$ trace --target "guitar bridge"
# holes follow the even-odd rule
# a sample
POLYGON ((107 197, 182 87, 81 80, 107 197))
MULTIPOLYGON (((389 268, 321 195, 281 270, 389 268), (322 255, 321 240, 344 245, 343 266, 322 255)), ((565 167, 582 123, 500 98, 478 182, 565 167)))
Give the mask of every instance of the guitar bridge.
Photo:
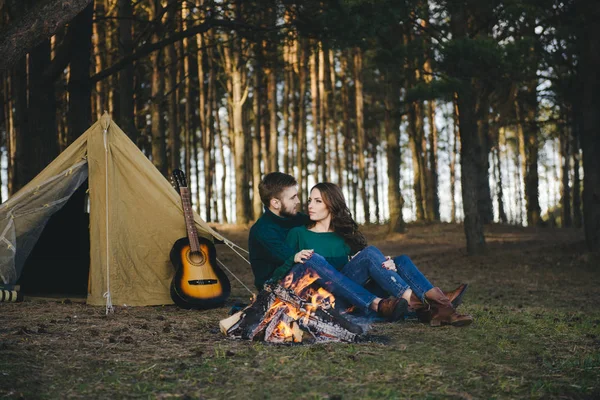
POLYGON ((214 279, 200 279, 198 280, 188 280, 188 284, 191 285, 210 285, 217 284, 218 282, 218 280, 214 279))

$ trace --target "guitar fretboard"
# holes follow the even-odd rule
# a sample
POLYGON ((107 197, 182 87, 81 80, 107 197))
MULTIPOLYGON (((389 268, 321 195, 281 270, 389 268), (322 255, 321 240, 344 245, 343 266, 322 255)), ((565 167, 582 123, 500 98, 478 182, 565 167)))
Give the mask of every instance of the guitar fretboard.
POLYGON ((200 250, 199 242, 195 226, 192 207, 190 194, 187 187, 180 187, 180 193, 182 201, 187 233, 190 244, 190 248, 192 252, 199 252, 200 250))

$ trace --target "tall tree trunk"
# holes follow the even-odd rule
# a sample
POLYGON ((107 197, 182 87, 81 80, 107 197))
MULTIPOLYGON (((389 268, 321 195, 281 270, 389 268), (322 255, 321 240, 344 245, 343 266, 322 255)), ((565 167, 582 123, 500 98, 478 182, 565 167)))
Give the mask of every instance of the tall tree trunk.
POLYGON ((262 213, 262 203, 259 192, 259 183, 261 179, 261 167, 260 169, 262 155, 265 154, 261 150, 261 132, 262 118, 261 105, 262 101, 261 97, 262 87, 262 57, 257 55, 254 74, 253 108, 254 118, 254 126, 252 138, 252 163, 253 203, 253 218, 257 220, 262 213))
MULTIPOLYGON (((135 125, 134 106, 134 64, 130 63, 119 72, 119 94, 120 98, 119 105, 119 117, 118 122, 121 127, 134 143, 138 143, 138 133, 135 125)), ((119 34, 119 57, 124 58, 130 56, 133 52, 132 24, 133 16, 132 4, 131 0, 119 0, 118 22, 119 26, 118 30, 119 34)), ((156 4, 156 9, 160 8, 160 4, 156 4)))
POLYGON ((168 173, 169 175, 176 169, 180 168, 180 146, 178 113, 179 107, 178 102, 177 79, 178 71, 177 52, 174 44, 169 44, 165 50, 165 63, 167 67, 165 86, 167 97, 168 123, 168 173))
POLYGON ((292 147, 290 144, 291 140, 294 136, 290 133, 293 126, 290 108, 293 102, 291 98, 292 94, 294 93, 291 87, 293 84, 293 75, 291 74, 292 68, 290 64, 290 46, 284 45, 282 53, 283 57, 283 91, 282 108, 283 132, 283 172, 289 175, 291 166, 290 159, 294 159, 291 157, 292 147))
POLYGON ((315 182, 320 182, 320 169, 321 165, 319 161, 321 148, 320 144, 321 136, 319 121, 319 103, 320 99, 319 95, 318 76, 318 50, 315 45, 311 50, 309 59, 310 77, 311 107, 313 133, 314 161, 314 178, 315 182))
POLYGON ((298 48, 299 53, 298 58, 298 95, 297 114, 298 118, 297 133, 297 164, 299 173, 297 177, 301 202, 300 206, 304 206, 305 192, 308 188, 307 152, 306 129, 306 106, 307 66, 308 44, 305 39, 301 39, 298 48))
POLYGON ((68 138, 67 143, 70 144, 78 137, 88 129, 91 124, 91 84, 89 79, 90 75, 91 59, 91 47, 93 10, 93 3, 90 3, 81 13, 77 15, 70 25, 69 32, 72 42, 72 51, 68 87, 69 96, 68 125, 68 138))
POLYGON ((22 187, 33 178, 58 155, 58 138, 56 114, 56 103, 53 83, 44 78, 44 72, 50 63, 51 44, 49 40, 37 46, 29 55, 29 102, 27 112, 27 133, 24 138, 21 163, 15 167, 23 174, 19 174, 18 188, 22 187))
POLYGON ((536 90, 532 83, 527 88, 527 92, 524 94, 522 99, 515 102, 517 115, 517 130, 519 138, 519 143, 522 175, 524 180, 524 194, 527 217, 527 224, 530 226, 538 225, 540 221, 540 213, 538 187, 539 180, 537 170, 538 151, 537 126, 536 118, 537 108, 536 90))
POLYGON ((366 163, 365 161, 366 143, 364 121, 364 103, 363 80, 363 56, 361 48, 355 48, 353 56, 354 66, 355 100, 356 98, 356 130, 357 142, 358 170, 359 184, 364 215, 364 220, 367 225, 370 221, 370 212, 369 201, 367 195, 366 163))
POLYGON ((450 182, 451 204, 451 222, 455 224, 457 220, 456 193, 456 160, 458 152, 458 146, 460 130, 459 129, 459 117, 457 99, 456 93, 453 98, 453 123, 452 146, 452 151, 450 163, 450 182))
MULTIPOLYGON (((481 168, 481 146, 478 139, 477 120, 475 113, 476 108, 477 84, 475 78, 462 77, 457 99, 461 144, 460 156, 462 195, 464 215, 464 226, 467 244, 467 250, 470 255, 483 252, 486 248, 483 226, 478 208, 478 168, 481 168)), ((472 28, 468 23, 473 17, 468 9, 460 8, 451 11, 451 29, 453 38, 457 40, 466 40, 469 35, 468 28, 472 28)))
MULTIPOLYGON (((346 52, 342 52, 340 59, 341 68, 340 68, 341 96, 342 117, 341 120, 341 129, 343 137, 343 151, 340 157, 344 160, 345 179, 343 179, 344 185, 348 193, 351 193, 351 183, 350 178, 352 169, 351 156, 351 149, 352 143, 350 127, 350 107, 348 75, 349 66, 348 65, 348 57, 346 52)), ((347 199, 348 203, 351 199, 347 199)))
POLYGON ((478 190, 478 208, 483 225, 493 222, 493 208, 491 192, 489 181, 489 156, 491 149, 489 113, 489 102, 487 94, 482 94, 479 98, 476 117, 477 121, 478 137, 480 149, 480 155, 481 159, 479 165, 477 178, 478 190))
MULTIPOLYGON (((107 65, 106 60, 107 56, 104 50, 106 41, 106 24, 97 22, 93 24, 93 36, 92 36, 94 51, 94 69, 95 73, 102 71, 107 65)), ((92 111, 96 113, 96 118, 99 118, 105 110, 108 110, 108 96, 107 79, 99 80, 95 85, 95 109, 92 111)), ((101 19, 105 18, 108 7, 107 0, 99 0, 95 2, 95 14, 96 19, 101 19)))
POLYGON ((561 227, 569 227, 572 225, 571 204, 570 173, 571 149, 570 151, 571 139, 567 127, 562 129, 559 135, 560 155, 560 163, 561 161, 560 172, 561 181, 560 190, 561 220, 561 227))
POLYGON ((328 171, 327 158, 329 151, 329 137, 327 129, 327 120, 329 116, 328 101, 328 91, 326 88, 325 76, 326 70, 326 63, 325 52, 323 48, 324 44, 320 41, 318 51, 318 68, 319 118, 318 122, 319 126, 319 131, 321 135, 320 146, 317 152, 317 161, 320 165, 319 169, 321 173, 320 182, 329 181, 330 171, 328 171))
MULTIPOLYGON (((243 111, 243 105, 246 99, 247 92, 244 92, 244 74, 240 51, 239 38, 234 38, 231 42, 234 46, 224 45, 224 51, 229 79, 231 83, 231 111, 232 111, 230 123, 233 131, 233 149, 235 176, 236 202, 236 223, 244 225, 248 223, 249 203, 248 183, 245 174, 246 138, 244 130, 243 111)), ((226 43, 232 39, 229 37, 226 43)))
POLYGON ((162 50, 153 53, 151 57, 152 61, 152 72, 151 91, 152 95, 151 112, 152 160, 155 167, 165 176, 168 174, 166 158, 165 127, 162 108, 164 101, 164 66, 162 60, 162 50))
POLYGON ((577 229, 582 227, 583 219, 581 207, 581 191, 580 164, 580 158, 579 135, 579 131, 577 130, 572 134, 573 146, 572 157, 574 174, 573 179, 573 215, 574 225, 577 229))
POLYGON ((268 165, 270 172, 279 171, 278 130, 277 105, 277 76, 275 67, 277 63, 277 53, 274 49, 270 49, 267 54, 268 56, 268 67, 265 72, 267 83, 267 99, 269 122, 268 165))
POLYGON ((385 94, 384 103, 385 106, 384 125, 386 140, 387 174, 388 180, 388 197, 390 220, 388 227, 388 232, 403 232, 405 229, 405 224, 402 212, 404 201, 401 191, 400 184, 401 176, 400 172, 401 164, 400 135, 400 117, 399 112, 400 106, 399 101, 400 89, 400 85, 395 76, 395 71, 388 70, 384 77, 385 94))
POLYGON ((337 179, 336 181, 339 187, 343 187, 343 176, 340 149, 340 136, 338 130, 338 107, 335 107, 339 100, 337 96, 336 89, 337 80, 336 79, 336 63, 334 49, 329 49, 329 61, 330 81, 329 86, 331 89, 331 104, 329 108, 329 121, 328 119, 330 134, 333 140, 331 148, 332 158, 333 156, 332 163, 337 179))
MULTIPOLYGON (((217 212, 218 208, 215 204, 214 211, 211 213, 210 201, 215 198, 214 202, 216 205, 216 198, 214 188, 215 184, 216 156, 215 140, 216 135, 215 128, 215 119, 214 115, 215 111, 213 98, 216 98, 216 75, 213 63, 213 50, 211 46, 206 52, 208 65, 208 84, 207 91, 206 114, 205 140, 203 144, 204 146, 204 179, 206 188, 204 193, 205 197, 205 204, 207 204, 206 215, 206 221, 212 221, 211 214, 214 214, 216 220, 218 219, 217 212)), ((206 43, 213 43, 209 34, 206 43)))
POLYGON ((429 135, 429 170, 428 168, 429 178, 428 180, 429 184, 427 189, 428 195, 428 219, 435 221, 440 221, 440 203, 438 191, 438 134, 439 136, 435 120, 435 111, 436 105, 435 101, 431 100, 428 103, 427 111, 430 130, 429 135))
MULTIPOLYGON (((498 134, 496 142, 495 155, 496 174, 497 190, 497 197, 499 217, 501 223, 505 224, 508 222, 504 206, 503 182, 501 162, 500 153, 500 132, 505 130, 502 128, 498 130, 498 134)), ((506 132, 502 132, 503 138, 506 132)))
POLYGON ((27 135, 27 57, 23 57, 17 63, 13 69, 10 80, 12 101, 12 129, 10 133, 10 151, 8 155, 8 180, 7 184, 9 196, 19 190, 27 181, 21 176, 24 172, 21 168, 24 162, 23 157, 24 157, 25 139, 27 135))
POLYGON ((580 55, 580 61, 578 73, 580 81, 582 120, 582 138, 584 181, 584 191, 583 198, 585 237, 589 251, 600 252, 600 112, 600 77, 597 72, 600 68, 600 2, 577 2, 582 5, 578 10, 581 15, 586 34, 579 37, 580 55))

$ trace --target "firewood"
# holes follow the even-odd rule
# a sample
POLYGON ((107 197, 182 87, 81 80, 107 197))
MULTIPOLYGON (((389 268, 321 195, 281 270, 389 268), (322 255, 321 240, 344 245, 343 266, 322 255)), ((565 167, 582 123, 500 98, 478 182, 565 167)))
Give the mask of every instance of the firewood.
POLYGON ((293 338, 294 342, 299 343, 301 343, 303 338, 304 332, 300 327, 297 321, 294 321, 292 324, 291 329, 292 327, 293 338))
POLYGON ((238 327, 245 315, 244 311, 240 311, 224 319, 219 322, 220 329, 223 334, 228 335, 234 330, 238 327))

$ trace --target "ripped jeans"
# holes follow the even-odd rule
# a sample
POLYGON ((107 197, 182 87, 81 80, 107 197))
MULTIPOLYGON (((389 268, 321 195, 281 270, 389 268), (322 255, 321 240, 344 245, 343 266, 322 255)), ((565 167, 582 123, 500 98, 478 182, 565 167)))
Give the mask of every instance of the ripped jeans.
POLYGON ((397 272, 388 270, 382 267, 382 263, 386 260, 386 256, 383 255, 380 250, 373 246, 368 246, 360 252, 342 268, 341 272, 349 278, 362 286, 366 285, 370 279, 388 294, 399 297, 409 288, 423 301, 425 293, 434 287, 414 264, 408 256, 404 255, 392 258, 397 268, 397 272))

